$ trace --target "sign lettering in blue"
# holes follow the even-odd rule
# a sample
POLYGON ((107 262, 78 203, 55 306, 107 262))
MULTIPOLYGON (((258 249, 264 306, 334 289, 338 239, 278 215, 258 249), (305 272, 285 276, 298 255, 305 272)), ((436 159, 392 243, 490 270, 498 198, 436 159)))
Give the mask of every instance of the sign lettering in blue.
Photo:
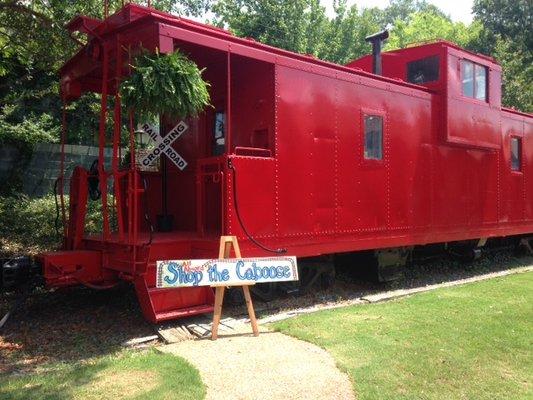
POLYGON ((207 286, 223 284, 227 286, 237 286, 258 283, 269 282, 292 281, 298 280, 296 257, 287 257, 257 258, 225 259, 199 260, 169 260, 157 262, 157 287, 162 288, 207 286))

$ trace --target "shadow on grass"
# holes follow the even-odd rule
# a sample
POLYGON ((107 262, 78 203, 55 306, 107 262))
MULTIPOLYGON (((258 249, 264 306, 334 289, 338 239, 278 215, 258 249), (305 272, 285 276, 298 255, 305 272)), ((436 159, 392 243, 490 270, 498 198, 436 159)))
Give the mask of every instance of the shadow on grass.
MULTIPOLYGON (((33 373, 26 378, 22 377, 13 376, 9 378, 7 384, 0 389, 0 398, 7 400, 24 400, 37 399, 41 400, 48 399, 53 399, 62 400, 71 399, 75 397, 76 388, 90 384, 101 371, 104 371, 109 362, 103 362, 95 365, 78 366, 77 368, 61 368, 61 370, 41 372, 41 374, 33 373), (45 378, 41 378, 43 374, 49 375, 45 378), (59 374, 62 380, 57 379, 59 374)), ((0 375, 0 383, 3 379, 0 375)))
POLYGON ((148 350, 143 352, 124 351, 120 353, 84 361, 65 363, 52 363, 29 374, 19 374, 6 377, 0 376, 0 398, 8 400, 57 399, 112 399, 121 398, 152 399, 175 398, 182 400, 202 399, 205 395, 205 388, 201 381, 198 371, 186 361, 176 356, 160 353, 154 350, 148 350))

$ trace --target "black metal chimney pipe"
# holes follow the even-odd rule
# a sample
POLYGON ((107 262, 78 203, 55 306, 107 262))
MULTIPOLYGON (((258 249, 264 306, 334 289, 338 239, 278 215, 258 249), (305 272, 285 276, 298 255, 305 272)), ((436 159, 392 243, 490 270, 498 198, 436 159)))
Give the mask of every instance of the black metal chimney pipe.
POLYGON ((373 67, 373 73, 377 75, 382 75, 382 69, 381 50, 383 41, 389 37, 389 30, 385 30, 366 37, 365 41, 372 43, 373 67))

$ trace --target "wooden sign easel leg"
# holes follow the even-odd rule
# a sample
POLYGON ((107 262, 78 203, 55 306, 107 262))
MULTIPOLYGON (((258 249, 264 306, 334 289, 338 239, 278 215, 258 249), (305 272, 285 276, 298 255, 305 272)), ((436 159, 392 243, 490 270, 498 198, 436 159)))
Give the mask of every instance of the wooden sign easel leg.
POLYGON ((211 335, 212 340, 216 340, 218 336, 218 329, 221 317, 222 311, 223 299, 225 290, 225 286, 219 286, 215 288, 215 296, 214 313, 212 327, 212 337, 211 335))
MULTIPOLYGON (((218 336, 218 329, 222 313, 223 298, 225 290, 225 286, 217 286, 215 289, 215 297, 214 312, 212 328, 212 340, 216 340, 218 336)), ((235 236, 221 236, 220 240, 219 255, 219 259, 230 257, 231 247, 233 246, 236 258, 242 258, 237 239, 235 236)), ((248 284, 242 287, 254 336, 259 336, 259 331, 248 284)))
POLYGON ((243 290, 246 303, 249 316, 252 327, 252 329, 254 336, 258 336, 259 334, 256 317, 251 297, 249 286, 243 286, 242 288, 243 290))

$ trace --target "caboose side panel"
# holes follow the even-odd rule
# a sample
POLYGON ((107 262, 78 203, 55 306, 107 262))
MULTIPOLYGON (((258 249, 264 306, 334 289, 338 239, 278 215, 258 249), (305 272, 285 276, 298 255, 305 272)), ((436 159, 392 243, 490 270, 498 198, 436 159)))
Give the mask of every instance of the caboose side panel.
POLYGON ((289 234, 356 237, 358 233, 386 232, 387 230, 406 231, 415 226, 429 225, 430 192, 425 189, 429 181, 431 129, 431 108, 430 95, 407 96, 376 87, 359 79, 345 80, 321 76, 308 72, 278 66, 278 130, 280 174, 280 199, 282 220, 286 222, 289 234), (364 159, 364 117, 373 115, 383 118, 383 158, 379 160, 364 159), (289 226, 292 217, 295 226, 289 226), (415 173, 420 179, 414 179, 415 173))
POLYGON ((512 225, 520 225, 532 220, 531 211, 531 178, 533 174, 533 162, 531 144, 532 130, 531 125, 525 116, 507 111, 503 111, 502 116, 501 130, 503 144, 501 154, 501 170, 500 181, 501 191, 500 195, 501 201, 501 207, 500 222, 512 225), (517 147, 519 159, 514 158, 512 154, 515 144, 517 147), (513 161, 519 163, 514 165, 513 161))
MULTIPOLYGON (((509 146, 503 145, 499 150, 478 146, 456 145, 443 140, 440 125, 432 122, 442 116, 438 96, 415 91, 416 95, 383 89, 363 79, 344 80, 301 69, 276 65, 276 190, 271 201, 279 206, 279 215, 276 220, 277 238, 283 244, 300 244, 301 256, 316 254, 311 245, 318 240, 333 252, 351 242, 354 249, 371 239, 376 247, 387 247, 391 242, 406 245, 498 235, 502 227, 497 223, 505 220, 501 204, 508 195, 499 179, 500 174, 508 175, 500 155, 509 146), (383 159, 367 160, 364 155, 364 115, 375 115, 383 118, 383 159), (308 251, 303 243, 305 237, 309 245, 308 251)), ((524 230, 524 197, 507 201, 517 203, 509 206, 518 214, 514 228, 518 232, 524 230)), ((511 177, 510 182, 515 182, 511 192, 523 194, 529 165, 524 154, 522 178, 511 177)), ((252 192, 243 196, 254 196, 252 192)))

